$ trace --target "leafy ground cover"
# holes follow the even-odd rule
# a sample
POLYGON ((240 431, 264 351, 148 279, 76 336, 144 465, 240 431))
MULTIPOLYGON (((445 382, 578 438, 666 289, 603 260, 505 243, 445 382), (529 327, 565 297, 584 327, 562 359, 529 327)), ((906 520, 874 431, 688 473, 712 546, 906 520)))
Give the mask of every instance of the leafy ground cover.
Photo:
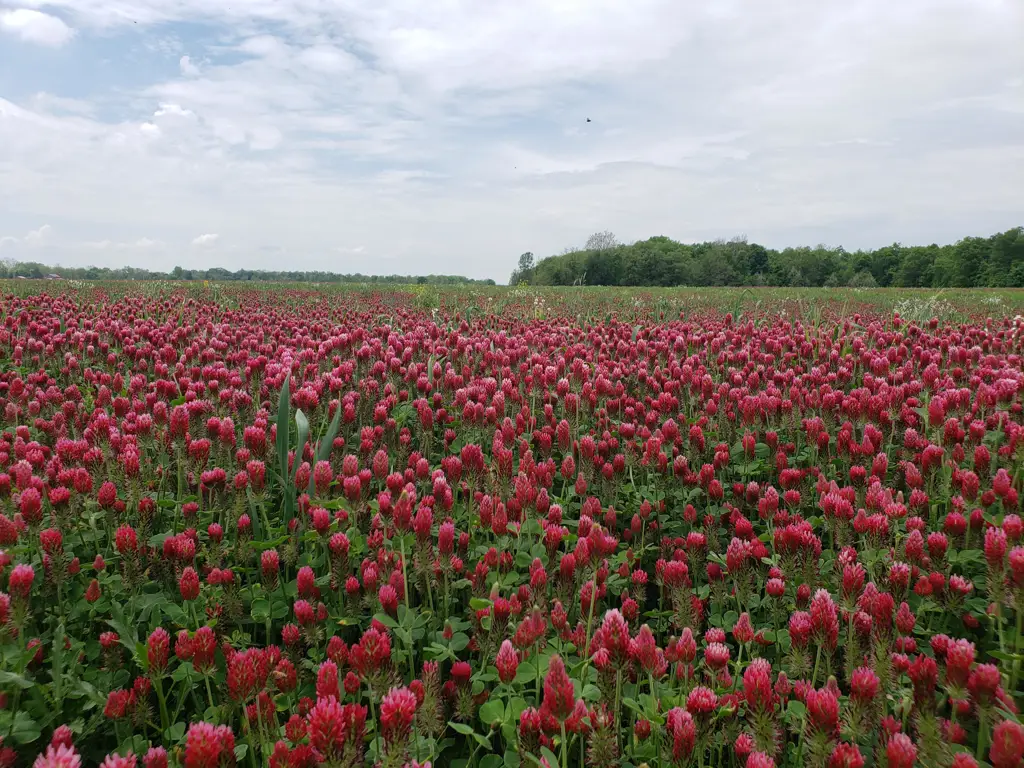
POLYGON ((0 313, 0 765, 132 767, 439 765, 857 767, 1021 766, 1024 731, 1018 720, 1024 674, 1024 526, 1019 515, 1024 449, 1023 295, 1011 292, 758 291, 646 292, 460 288, 392 291, 131 284, 5 286, 0 313))

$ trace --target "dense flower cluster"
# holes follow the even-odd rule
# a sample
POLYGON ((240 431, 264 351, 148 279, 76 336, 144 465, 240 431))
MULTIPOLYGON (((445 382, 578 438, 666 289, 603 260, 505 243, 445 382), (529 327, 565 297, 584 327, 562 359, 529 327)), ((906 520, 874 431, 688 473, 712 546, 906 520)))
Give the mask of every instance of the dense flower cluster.
POLYGON ((567 296, 538 311, 511 301, 498 313, 453 294, 430 312, 413 295, 234 290, 225 295, 112 288, 110 296, 5 296, 0 328, 0 766, 192 768, 470 764, 794 767, 1018 768, 1024 764, 1024 730, 1017 717, 1024 686, 1024 525, 1019 512, 1024 452, 1024 318, 910 322, 889 311, 828 305, 820 316, 722 314, 709 308, 674 320, 616 295, 607 317, 585 316, 567 296))

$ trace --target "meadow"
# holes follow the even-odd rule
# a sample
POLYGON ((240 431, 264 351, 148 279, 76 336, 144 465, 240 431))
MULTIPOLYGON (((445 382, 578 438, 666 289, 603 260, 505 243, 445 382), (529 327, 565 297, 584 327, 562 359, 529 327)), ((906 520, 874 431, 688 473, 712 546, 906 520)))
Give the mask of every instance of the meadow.
POLYGON ((835 768, 1018 768, 1024 764, 1024 525, 1019 514, 1024 456, 1024 290, 519 288, 0 280, 0 767, 70 768, 451 766, 835 768))

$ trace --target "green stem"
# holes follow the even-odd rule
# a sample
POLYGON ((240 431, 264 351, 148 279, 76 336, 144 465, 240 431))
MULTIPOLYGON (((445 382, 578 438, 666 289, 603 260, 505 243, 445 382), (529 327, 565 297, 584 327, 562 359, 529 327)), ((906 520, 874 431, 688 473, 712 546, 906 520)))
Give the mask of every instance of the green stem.
POLYGON ((643 569, 643 562, 645 539, 646 523, 645 519, 642 523, 642 528, 639 552, 638 553, 638 560, 637 564, 639 568, 643 569))
MULTIPOLYGON (((996 604, 996 619, 998 622, 998 634, 1000 651, 1005 655, 1006 651, 1005 646, 1002 610, 1002 605, 998 601, 996 604)), ((943 627, 945 627, 945 623, 944 621, 943 627)))
MULTIPOLYGON (((400 535, 400 543, 402 563, 404 600, 407 611, 407 619, 411 621, 412 617, 409 601, 409 595, 407 575, 407 568, 404 543, 404 535, 400 535)), ((407 645, 408 655, 408 660, 410 680, 415 679, 415 669, 414 648, 411 630, 409 628, 407 645)))
POLYGON ((194 687, 187 685, 190 681, 189 677, 184 677, 181 682, 181 689, 178 694, 178 701, 175 712, 172 717, 172 722, 178 722, 178 718, 183 708, 187 697, 186 688, 188 688, 188 693, 191 697, 197 713, 202 711, 202 705, 194 687))
POLYGON ((161 719, 161 735, 170 727, 170 723, 166 700, 163 690, 162 679, 157 676, 154 681, 159 704, 161 719))
POLYGON ((210 682, 210 674, 203 674, 208 699, 208 703, 211 709, 215 709, 210 682))
POLYGON ((816 682, 821 658, 822 650, 822 645, 819 643, 817 651, 815 663, 812 678, 811 684, 812 688, 816 687, 816 682))
POLYGON ((253 740, 253 733, 251 723, 245 703, 243 701, 242 709, 246 725, 246 737, 248 745, 248 751, 252 767, 257 768, 257 764, 253 740))
POLYGON ((1016 632, 1014 640, 1014 650, 1017 657, 1014 661, 1012 676, 1011 690, 1016 691, 1018 678, 1020 667, 1020 652, 1022 641, 1024 638, 1024 612, 1021 608, 1018 600, 1018 605, 1016 611, 1016 632))
POLYGON ((564 720, 560 723, 561 731, 561 764, 562 768, 567 768, 567 754, 566 733, 564 720))
POLYGON ((806 730, 806 710, 800 721, 800 730, 798 740, 798 752, 797 759, 795 764, 798 766, 802 765, 803 748, 804 738, 806 730))
POLYGON ((430 584, 431 578, 429 571, 428 571, 425 577, 426 588, 428 600, 429 610, 430 608, 432 619, 435 610, 432 592, 431 583, 430 584))
POLYGON ((621 698, 622 676, 622 670, 620 666, 616 673, 616 684, 614 704, 614 719, 617 746, 620 742, 620 713, 619 711, 621 698))
POLYGON ((62 584, 60 578, 58 578, 56 586, 58 607, 59 620, 61 625, 65 625, 64 603, 62 597, 62 584))
POLYGON ((980 708, 978 714, 978 741, 976 747, 975 756, 976 760, 980 762, 984 753, 984 746, 986 739, 986 712, 984 708, 980 708))
POLYGON ((597 586, 596 581, 597 574, 595 568, 592 584, 591 597, 587 624, 586 628, 585 643, 582 653, 584 657, 584 662, 582 678, 582 685, 585 687, 587 683, 587 675, 589 671, 589 660, 590 662, 589 648, 591 636, 591 631, 596 599, 597 586))
POLYGON ((374 723, 374 739, 377 761, 382 761, 382 756, 380 742, 380 724, 376 714, 376 706, 373 695, 372 689, 368 688, 367 690, 370 702, 371 713, 374 723))
POLYGON ((738 687, 742 676, 741 675, 743 653, 745 644, 739 642, 736 664, 736 673, 734 687, 738 687))
POLYGON ((853 655, 853 612, 851 611, 849 616, 848 627, 848 632, 846 652, 847 658, 847 679, 851 680, 853 671, 856 667, 856 661, 853 655))
POLYGON ((444 579, 444 618, 446 624, 449 617, 449 598, 448 575, 447 567, 443 569, 444 579))
POLYGON ((534 650, 534 655, 536 670, 536 706, 539 710, 541 706, 541 678, 540 663, 539 646, 535 645, 534 650))

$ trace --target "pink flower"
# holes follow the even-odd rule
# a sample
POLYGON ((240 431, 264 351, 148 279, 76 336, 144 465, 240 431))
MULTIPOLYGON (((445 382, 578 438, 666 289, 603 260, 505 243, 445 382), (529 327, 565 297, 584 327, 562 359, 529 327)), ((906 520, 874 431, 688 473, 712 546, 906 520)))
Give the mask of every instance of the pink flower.
POLYGON ((946 679, 948 684, 962 690, 967 686, 969 676, 975 660, 975 648, 974 644, 964 639, 959 639, 950 643, 946 652, 946 679))
POLYGON ((771 665, 767 660, 759 658, 752 661, 744 672, 743 679, 743 692, 749 708, 755 712, 765 712, 770 710, 773 704, 774 698, 772 687, 772 680, 771 665))
POLYGON ((835 694, 827 688, 816 690, 809 690, 806 695, 806 704, 809 720, 813 727, 825 733, 830 734, 834 733, 838 727, 839 719, 839 703, 835 694))
POLYGON ((917 758, 917 749, 910 737, 902 733, 896 733, 889 738, 886 748, 886 754, 889 768, 913 768, 917 758))
POLYGON ((850 689, 850 695, 852 700, 863 705, 870 704, 878 694, 880 682, 878 677, 870 667, 861 667, 854 670, 851 677, 850 689))
POLYGON ((714 691, 704 686, 697 686, 690 693, 687 698, 686 707, 686 711, 694 716, 706 716, 711 714, 718 706, 718 698, 714 691))
POLYGON ((755 633, 748 613, 744 612, 739 617, 732 631, 733 636, 737 643, 744 645, 753 641, 755 633))
POLYGON ((200 588, 199 576, 193 567, 189 566, 184 568, 179 579, 179 591, 183 600, 188 601, 194 600, 199 596, 200 588))
POLYGON ((996 726, 992 735, 992 742, 989 753, 989 759, 994 768, 1018 768, 1024 760, 1024 726, 1011 720, 1004 720, 996 726))
POLYGON ((553 655, 549 661, 548 670, 544 680, 543 689, 542 714, 552 717, 559 721, 564 721, 571 715, 575 705, 575 693, 571 679, 567 675, 563 661, 558 655, 553 655))
POLYGON ((812 631, 816 641, 822 644, 827 649, 835 649, 837 642, 839 629, 837 608, 829 592, 824 589, 819 589, 814 595, 809 609, 812 631))
POLYGON ((519 662, 519 657, 510 640, 506 639, 502 642, 496 657, 496 665, 501 682, 507 684, 512 682, 515 678, 519 662))
POLYGON ((332 697, 340 699, 340 695, 338 673, 337 665, 331 660, 327 660, 320 665, 317 675, 316 686, 316 693, 318 698, 325 698, 332 697))
POLYGON ((147 641, 147 658, 150 672, 154 674, 159 674, 163 672, 167 665, 169 657, 170 645, 170 635, 162 628, 158 626, 150 635, 147 641))
POLYGON ((635 637, 630 642, 630 656, 636 660, 644 671, 651 673, 656 671, 661 663, 659 652, 653 632, 648 625, 643 624, 635 637))
POLYGON ((329 760, 340 758, 346 751, 348 744, 354 750, 360 749, 365 725, 366 708, 353 704, 343 706, 333 698, 320 699, 308 713, 308 728, 311 745, 329 760))
POLYGON ((623 664, 628 657, 630 634, 628 625, 619 610, 611 609, 606 613, 601 626, 595 634, 595 640, 609 652, 612 662, 616 664, 623 664))
POLYGON ((775 768, 775 763, 772 757, 763 752, 753 752, 747 757, 746 768, 775 768))
POLYGON ((164 748, 157 746, 149 749, 143 760, 144 768, 168 768, 168 754, 164 748))
POLYGON ((204 722, 198 722, 191 725, 187 733, 184 757, 184 768, 216 768, 234 764, 234 734, 227 725, 217 726, 204 722))
POLYGON ((23 564, 19 564, 14 567, 9 575, 8 586, 9 591, 15 599, 27 600, 31 592, 32 586, 35 576, 34 570, 31 565, 23 564))
POLYGON ((46 747, 45 752, 37 757, 32 768, 79 768, 81 765, 81 758, 70 744, 61 744, 57 745, 51 744, 46 747))
POLYGON ((828 768, 863 768, 865 761, 856 745, 843 742, 837 745, 834 749, 829 759, 828 768))
POLYGON ((390 745, 404 741, 408 737, 417 707, 417 702, 415 694, 405 687, 391 689, 382 700, 380 714, 382 732, 386 741, 390 745))
POLYGON ((681 762, 689 758, 693 751, 696 741, 696 725, 690 712, 676 706, 666 714, 666 730, 672 743, 672 757, 675 762, 681 762))
POLYGON ((716 642, 712 642, 705 648, 705 659, 709 667, 715 670, 720 670, 725 668, 729 661, 731 655, 728 647, 722 643, 716 642))

